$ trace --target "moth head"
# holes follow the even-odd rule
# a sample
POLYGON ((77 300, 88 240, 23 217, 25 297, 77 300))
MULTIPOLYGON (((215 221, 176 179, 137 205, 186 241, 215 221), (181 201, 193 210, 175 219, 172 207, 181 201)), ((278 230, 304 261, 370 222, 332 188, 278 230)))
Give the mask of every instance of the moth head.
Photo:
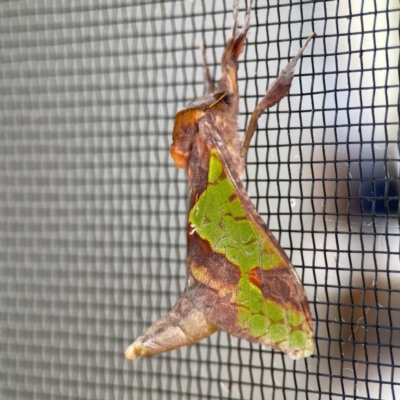
POLYGON ((170 153, 175 163, 178 168, 187 168, 189 161, 195 135, 198 131, 199 121, 205 117, 214 122, 216 115, 223 116, 231 105, 232 95, 225 92, 217 92, 208 94, 193 101, 184 109, 178 112, 175 119, 175 123, 173 131, 173 142, 170 147, 170 153))
POLYGON ((192 147, 193 137, 196 133, 198 129, 198 121, 204 115, 204 111, 200 108, 188 108, 178 112, 175 119, 175 123, 173 133, 173 142, 170 147, 170 153, 175 163, 178 168, 187 168, 188 166, 190 156, 192 147))

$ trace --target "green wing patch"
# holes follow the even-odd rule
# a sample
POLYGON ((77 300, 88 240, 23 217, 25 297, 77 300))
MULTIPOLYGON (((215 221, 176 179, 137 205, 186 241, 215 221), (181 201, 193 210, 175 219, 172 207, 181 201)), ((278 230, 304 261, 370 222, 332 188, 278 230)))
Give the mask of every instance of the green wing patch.
POLYGON ((248 213, 243 201, 250 201, 243 189, 239 195, 238 190, 228 177, 225 167, 217 150, 213 149, 210 155, 207 187, 190 210, 188 219, 191 230, 203 241, 207 242, 212 252, 224 257, 218 263, 204 260, 201 267, 193 263, 189 267, 195 280, 189 296, 197 308, 205 313, 208 319, 220 328, 234 335, 242 337, 254 342, 266 344, 284 351, 294 358, 306 357, 312 353, 314 345, 312 334, 310 310, 301 285, 292 266, 282 255, 263 230, 248 213), (239 278, 236 284, 224 282, 223 268, 237 268, 239 278), (214 299, 211 309, 203 303, 204 293, 208 289, 210 293, 209 297, 214 299), (201 293, 201 297, 197 298, 195 293, 201 293), (197 286, 201 285, 201 292, 197 286))
POLYGON ((262 232, 246 215, 245 208, 236 194, 234 185, 227 177, 221 161, 217 153, 214 149, 211 153, 207 187, 189 213, 189 223, 196 228, 198 235, 209 242, 213 250, 226 256, 228 260, 239 267, 241 271, 247 272, 256 267, 266 269, 285 267, 285 262, 272 244, 268 242, 262 232))

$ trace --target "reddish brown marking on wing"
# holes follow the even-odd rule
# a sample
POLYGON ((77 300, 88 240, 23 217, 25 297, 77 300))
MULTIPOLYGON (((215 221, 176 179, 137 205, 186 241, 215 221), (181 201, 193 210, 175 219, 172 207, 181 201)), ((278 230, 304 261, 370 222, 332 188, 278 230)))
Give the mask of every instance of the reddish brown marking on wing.
POLYGON ((233 202, 237 197, 236 193, 235 192, 229 197, 228 202, 233 202))
POLYGON ((209 245, 208 241, 201 239, 199 242, 201 249, 204 253, 204 256, 208 257, 211 254, 213 254, 213 250, 211 248, 210 243, 209 245))
POLYGON ((196 187, 192 187, 190 192, 191 196, 190 201, 192 207, 196 202, 198 200, 199 194, 198 189, 196 187))
POLYGON ((188 265, 192 262, 199 266, 205 267, 209 276, 215 281, 219 281, 223 284, 237 286, 241 277, 240 269, 235 265, 229 262, 225 256, 213 251, 208 241, 204 240, 195 232, 191 235, 190 245, 188 247, 188 265))
POLYGON ((249 271, 249 281, 258 288, 262 291, 262 282, 260 278, 260 273, 259 275, 260 268, 258 267, 256 268, 254 268, 249 271))
POLYGON ((303 312, 310 309, 306 298, 301 286, 299 287, 297 280, 290 268, 282 268, 270 270, 260 270, 259 268, 255 268, 254 274, 255 273, 259 276, 262 283, 261 288, 264 297, 271 299, 279 304, 290 304, 296 311, 303 312))

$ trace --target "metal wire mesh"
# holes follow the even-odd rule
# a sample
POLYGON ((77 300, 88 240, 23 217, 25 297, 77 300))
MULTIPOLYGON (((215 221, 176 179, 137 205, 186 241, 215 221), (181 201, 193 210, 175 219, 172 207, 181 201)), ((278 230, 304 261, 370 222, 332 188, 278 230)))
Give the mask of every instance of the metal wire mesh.
POLYGON ((198 344, 150 359, 131 362, 123 358, 123 349, 153 321, 171 308, 184 287, 186 240, 186 174, 175 169, 168 153, 175 112, 189 101, 203 94, 205 88, 199 46, 204 41, 210 66, 218 71, 218 64, 231 27, 233 2, 180 1, 154 2, 25 0, 0 2, 1 75, 0 170, 1 399, 225 399, 369 398, 400 399, 399 141, 398 134, 399 3, 395 0, 324 2, 282 1, 255 2, 248 43, 239 67, 242 130, 257 101, 312 30, 319 34, 301 61, 290 95, 260 120, 258 133, 249 153, 245 181, 254 203, 293 261, 303 281, 310 302, 316 329, 317 349, 313 357, 295 363, 277 352, 219 333, 198 344))

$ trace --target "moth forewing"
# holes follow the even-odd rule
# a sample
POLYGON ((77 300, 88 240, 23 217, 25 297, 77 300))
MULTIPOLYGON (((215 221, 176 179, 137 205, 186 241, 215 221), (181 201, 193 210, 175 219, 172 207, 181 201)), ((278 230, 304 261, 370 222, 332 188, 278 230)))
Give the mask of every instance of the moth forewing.
POLYGON ((250 20, 251 0, 241 32, 237 33, 237 6, 232 36, 226 46, 221 62, 222 76, 215 90, 195 100, 176 115, 170 152, 176 166, 188 170, 188 198, 189 202, 186 288, 171 311, 157 321, 140 336, 125 352, 126 357, 149 356, 161 353, 197 342, 219 329, 255 343, 265 344, 284 352, 295 360, 312 354, 314 347, 313 331, 310 309, 301 283, 289 259, 253 205, 241 181, 247 151, 259 117, 264 110, 280 101, 288 92, 293 78, 294 68, 312 35, 294 58, 282 72, 253 112, 243 145, 239 139, 237 123, 238 107, 238 88, 237 81, 238 59, 243 50, 250 20))

